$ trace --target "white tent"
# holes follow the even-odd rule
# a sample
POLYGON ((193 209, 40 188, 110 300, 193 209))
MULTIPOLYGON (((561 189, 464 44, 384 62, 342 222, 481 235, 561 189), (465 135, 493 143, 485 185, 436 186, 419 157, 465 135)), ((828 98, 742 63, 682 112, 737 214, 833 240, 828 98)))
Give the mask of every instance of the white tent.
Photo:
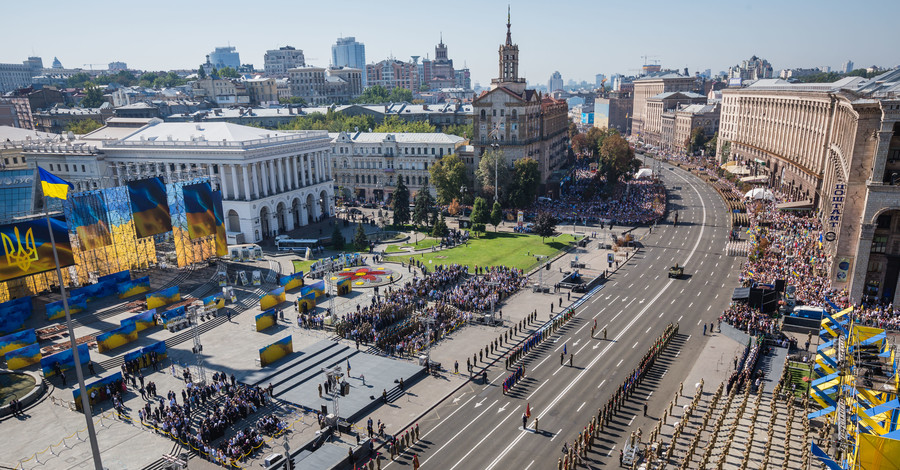
POLYGON ((774 194, 769 190, 762 188, 755 188, 745 193, 745 198, 749 199, 760 200, 774 201, 775 199, 774 194))
POLYGON ((653 174, 653 173, 652 169, 648 168, 640 168, 636 173, 634 177, 636 179, 648 178, 652 178, 653 174))

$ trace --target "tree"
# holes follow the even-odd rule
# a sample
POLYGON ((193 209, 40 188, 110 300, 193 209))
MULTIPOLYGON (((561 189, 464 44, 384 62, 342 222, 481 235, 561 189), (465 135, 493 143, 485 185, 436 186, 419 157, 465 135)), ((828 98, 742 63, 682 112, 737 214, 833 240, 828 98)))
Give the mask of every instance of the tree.
POLYGON ((96 108, 100 106, 104 103, 103 95, 99 87, 90 82, 87 82, 84 89, 85 95, 81 102, 81 107, 86 108, 96 108))
POLYGON ((332 245, 335 250, 342 250, 344 247, 346 241, 340 229, 339 223, 335 221, 333 231, 331 237, 332 241, 332 245))
POLYGON ((485 198, 479 197, 474 200, 473 210, 471 214, 471 222, 474 224, 479 224, 483 225, 489 222, 489 215, 487 211, 487 204, 485 198))
POLYGON ((435 238, 441 238, 447 235, 448 231, 449 231, 447 226, 443 215, 440 215, 432 230, 431 236, 435 238))
POLYGON ((297 96, 293 96, 289 97, 285 97, 279 98, 279 104, 291 104, 306 105, 307 103, 305 99, 301 97, 297 96))
POLYGON ((237 78, 240 76, 236 69, 226 66, 219 70, 218 71, 219 76, 223 78, 237 78))
POLYGON ((352 100, 353 103, 364 104, 379 104, 389 102, 389 93, 382 85, 375 85, 365 89, 356 99, 352 100))
POLYGON ((447 210, 448 212, 451 216, 455 216, 460 213, 461 207, 460 209, 460 204, 458 199, 453 199, 449 205, 447 210))
POLYGON ((412 102, 412 91, 408 89, 399 87, 394 87, 391 91, 388 97, 388 101, 395 103, 406 102, 412 102))
POLYGON ((691 131, 690 135, 687 140, 685 147, 688 149, 688 153, 692 153, 696 150, 701 148, 707 141, 707 139, 703 129, 700 127, 694 127, 691 131))
POLYGON ((95 130, 103 126, 102 124, 92 119, 85 119, 69 123, 66 127, 66 130, 72 132, 77 135, 81 135, 86 134, 95 130))
POLYGON ((498 196, 502 201, 507 196, 509 183, 511 179, 510 174, 510 170, 507 164, 502 150, 492 150, 487 152, 482 156, 476 171, 476 178, 481 189, 482 196, 493 198, 495 182, 496 181, 499 187, 498 196), (495 177, 495 161, 497 174, 495 177))
POLYGON ((443 132, 447 134, 454 135, 468 139, 474 135, 474 128, 473 124, 460 124, 456 125, 449 125, 444 127, 443 132))
POLYGON ((457 154, 449 154, 436 161, 429 169, 431 181, 436 190, 437 196, 436 200, 439 205, 445 205, 456 199, 461 199, 461 191, 463 187, 467 186, 465 164, 457 154))
POLYGON ((624 176, 628 178, 640 167, 640 161, 634 158, 634 152, 630 147, 627 141, 616 133, 605 138, 602 146, 600 150, 599 173, 606 175, 607 186, 607 190, 611 191, 618 182, 620 177, 624 176))
POLYGON ((536 216, 533 228, 534 233, 542 237, 542 243, 545 238, 553 236, 557 222, 556 218, 549 212, 541 211, 536 216))
POLYGON ((728 161, 729 156, 730 158, 731 147, 731 143, 727 141, 723 144, 722 149, 721 161, 723 162, 723 163, 728 161))
POLYGON ((716 131, 706 144, 705 143, 706 154, 714 157, 716 154, 716 150, 718 133, 716 131))
POLYGON ((427 219, 430 211, 433 205, 433 200, 427 188, 423 188, 417 192, 414 201, 414 208, 412 218, 414 224, 419 225, 427 224, 427 219))
POLYGON ((407 121, 395 115, 386 118, 385 120, 374 129, 374 132, 395 133, 403 132, 420 133, 432 133, 436 132, 436 127, 428 122, 426 121, 407 121))
POLYGON ((392 203, 392 208, 394 215, 394 224, 399 226, 408 223, 410 219, 409 206, 409 191, 403 182, 402 178, 398 178, 399 180, 397 187, 393 194, 392 203))
POLYGON ((361 223, 357 224, 357 229, 354 236, 354 242, 355 248, 359 251, 363 251, 368 249, 368 241, 365 232, 361 223))
POLYGON ((73 88, 79 88, 84 87, 90 82, 91 78, 86 72, 78 72, 66 78, 66 83, 68 87, 73 88))
POLYGON ((499 201, 495 201, 492 210, 490 214, 490 223, 495 226, 495 233, 498 227, 502 220, 502 209, 499 201))
POLYGON ((515 161, 514 164, 513 174, 509 192, 509 201, 512 206, 523 208, 531 205, 535 199, 540 182, 540 171, 538 162, 529 156, 515 161))
POLYGON ((204 67, 202 63, 197 72, 198 79, 203 79, 207 78, 207 75, 204 67))

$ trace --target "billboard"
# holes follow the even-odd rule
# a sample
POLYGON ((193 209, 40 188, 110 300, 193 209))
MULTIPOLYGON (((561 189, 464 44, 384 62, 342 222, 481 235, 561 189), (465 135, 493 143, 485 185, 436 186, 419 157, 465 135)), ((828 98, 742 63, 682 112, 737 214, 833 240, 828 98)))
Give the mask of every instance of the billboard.
POLYGON ((124 322, 123 326, 105 333, 99 334, 96 338, 98 348, 98 352, 102 353, 119 347, 138 339, 138 334, 136 328, 136 323, 124 322))
POLYGON ((286 290, 291 290, 295 289, 304 285, 303 276, 304 278, 304 273, 300 271, 294 274, 282 276, 279 279, 279 284, 286 290))
POLYGON ((104 281, 92 284, 70 291, 71 298, 79 297, 83 297, 86 301, 91 302, 101 298, 115 294, 118 290, 114 282, 104 281))
MULTIPOLYGON (((122 372, 117 372, 111 375, 85 385, 87 396, 91 397, 92 393, 96 391, 95 399, 89 400, 91 406, 98 402, 113 398, 105 393, 108 385, 110 390, 114 394, 118 391, 122 391, 123 381, 123 377, 122 372)), ((76 387, 73 391, 73 398, 77 410, 82 412, 81 389, 76 387)))
POLYGON ((33 309, 30 295, 29 297, 23 297, 5 302, 0 305, 0 334, 4 334, 19 330, 24 327, 24 323, 32 315, 33 309))
POLYGON ((181 298, 178 286, 173 286, 147 295, 146 300, 148 309, 152 309, 165 306, 181 300, 181 298))
POLYGON ((124 355, 124 362, 129 362, 137 359, 141 360, 140 366, 145 367, 151 365, 150 358, 151 353, 156 353, 157 357, 160 362, 167 357, 167 349, 165 341, 159 341, 148 346, 129 352, 124 355))
POLYGON ((158 177, 141 180, 128 182, 127 187, 132 210, 135 230, 138 238, 143 238, 171 231, 172 227, 171 219, 164 182, 158 177))
POLYGON ((34 329, 30 329, 0 337, 0 357, 9 352, 37 342, 36 334, 34 329))
MULTIPOLYGON (((74 353, 72 349, 68 349, 55 354, 41 358, 40 362, 44 376, 49 377, 55 375, 54 364, 59 364, 61 370, 64 371, 74 368, 74 353)), ((77 346, 81 364, 87 364, 90 360, 89 346, 85 343, 77 346)))
POLYGON ((263 296, 260 301, 260 306, 263 310, 267 310, 276 306, 286 301, 285 287, 280 287, 271 291, 263 296))
MULTIPOLYGON (((2 242, 3 252, 0 257, 0 282, 52 270, 56 267, 47 219, 34 219, 27 221, 19 222, 0 226, 0 238, 2 242)), ((51 218, 50 222, 55 240, 60 267, 75 265, 75 261, 69 239, 67 227, 64 221, 51 218)))
POLYGON ((211 188, 208 182, 186 185, 182 188, 189 235, 191 239, 201 238, 216 234, 216 221, 211 188))
POLYGON ((107 246, 113 242, 107 219, 107 207, 101 191, 78 194, 70 198, 72 206, 71 219, 82 250, 91 250, 107 246))
MULTIPOLYGON (((65 318, 65 312, 63 302, 62 300, 46 304, 46 318, 49 321, 65 318)), ((87 299, 82 295, 77 295, 69 298, 68 300, 70 315, 81 313, 87 310, 87 299)))
POLYGON ((164 325, 165 324, 172 320, 177 319, 186 315, 186 309, 183 305, 178 307, 161 313, 160 314, 161 319, 164 325))
POLYGON ((595 100, 594 107, 593 126, 599 128, 609 128, 610 112, 610 107, 608 102, 603 102, 600 100, 595 100))
POLYGON ((123 326, 130 324, 135 325, 136 331, 139 332, 152 327, 156 325, 154 316, 156 312, 155 308, 137 314, 131 317, 121 320, 120 323, 123 326))
POLYGON ((209 307, 213 306, 217 309, 223 308, 225 304, 224 294, 220 292, 204 298, 202 300, 204 306, 209 307))
POLYGON ((302 312, 305 313, 313 310, 316 306, 316 296, 314 292, 309 292, 302 295, 297 299, 297 306, 298 312, 302 312))
POLYGON ((308 285, 301 287, 301 296, 302 296, 308 293, 314 293, 316 298, 324 295, 325 289, 325 285, 324 280, 320 280, 308 285))
POLYGON ((99 277, 98 280, 99 283, 108 283, 115 284, 128 281, 131 279, 131 275, 130 270, 125 270, 99 277))
POLYGON ((221 257, 228 254, 226 231, 224 220, 224 214, 222 202, 223 198, 221 191, 214 191, 212 194, 214 213, 216 224, 216 234, 215 241, 216 255, 221 257))
POLYGON ((337 295, 344 295, 348 294, 352 291, 351 280, 350 278, 343 278, 336 282, 337 295))
POLYGON ((261 366, 265 367, 286 356, 289 354, 293 353, 292 340, 292 336, 288 336, 265 347, 259 350, 261 366))
POLYGON ((143 294, 150 291, 151 289, 149 276, 145 276, 140 278, 119 283, 117 286, 118 293, 118 297, 122 299, 136 295, 143 294))
POLYGON ((276 312, 274 309, 269 309, 255 316, 256 327, 256 331, 261 331, 265 329, 275 325, 277 321, 276 312))
POLYGON ((42 356, 41 350, 39 344, 36 343, 11 351, 6 354, 7 368, 12 370, 19 369, 40 363, 42 356))

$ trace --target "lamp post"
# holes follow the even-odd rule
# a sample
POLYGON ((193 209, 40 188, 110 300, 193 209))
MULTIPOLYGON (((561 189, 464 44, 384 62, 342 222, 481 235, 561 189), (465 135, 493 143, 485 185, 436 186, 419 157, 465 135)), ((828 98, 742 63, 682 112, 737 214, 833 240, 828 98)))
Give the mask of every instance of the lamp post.
POLYGON ((499 201, 498 194, 498 156, 497 152, 499 151, 499 122, 498 125, 492 130, 490 134, 492 138, 492 145, 491 143, 493 158, 494 156, 495 170, 495 201, 499 201))

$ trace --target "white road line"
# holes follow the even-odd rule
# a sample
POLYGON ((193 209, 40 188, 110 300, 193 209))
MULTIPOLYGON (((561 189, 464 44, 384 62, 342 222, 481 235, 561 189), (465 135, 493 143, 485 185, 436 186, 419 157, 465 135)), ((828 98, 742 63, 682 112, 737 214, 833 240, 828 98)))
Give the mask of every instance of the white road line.
POLYGON ((608 457, 611 456, 616 446, 615 444, 610 450, 607 455, 608 457))
POLYGON ((678 320, 677 322, 680 322, 683 317, 683 315, 681 315, 678 320))
POLYGON ((717 299, 719 295, 718 292, 715 296, 715 299, 717 299))
POLYGON ((673 298, 671 302, 670 301, 670 305, 673 304, 674 304, 674 303, 677 298, 673 298))
MULTIPOLYGON (((551 402, 540 414, 538 418, 545 416, 580 380, 605 354, 612 346, 618 340, 642 317, 650 307, 671 285, 674 280, 670 279, 666 284, 648 304, 636 315, 632 319, 606 347, 573 379, 569 383, 551 402)), ((685 261, 686 266, 695 253, 705 230, 706 214, 705 202, 701 198, 700 200, 702 207, 702 222, 699 236, 695 239, 695 244, 688 255, 685 261)), ((525 436, 524 431, 505 447, 497 456, 485 470, 492 470, 507 453, 525 436)), ((696 187, 683 177, 679 175, 675 175, 689 184, 699 198, 700 194, 696 187)), ((620 360, 620 364, 624 360, 620 360)))
MULTIPOLYGON (((489 432, 474 446, 452 467, 449 469, 452 470, 465 461, 467 457, 497 429, 510 417, 514 414, 518 412, 518 410, 513 410, 507 417, 502 420, 489 432)), ((523 430, 523 434, 527 431, 523 430)))
POLYGON ((708 312, 711 308, 711 305, 707 307, 709 308, 707 310, 708 312))
POLYGON ((691 303, 690 303, 688 308, 692 307, 693 303, 692 301, 691 303))
POLYGON ((623 359, 619 361, 616 366, 617 368, 621 365, 624 360, 625 359, 623 359))
POLYGON ((561 433, 562 429, 561 429, 557 431, 551 439, 551 442, 561 433))
POLYGON ((700 321, 699 319, 697 325, 699 326, 703 320, 701 319, 700 321))
MULTIPOLYGON (((448 445, 457 437, 462 433, 487 411, 491 409, 494 404, 500 400, 495 400, 492 404, 484 409, 476 418, 472 420, 465 426, 459 431, 450 438, 444 445, 439 448, 427 459, 422 462, 422 465, 426 464, 428 461, 436 455, 444 448, 448 445)), ((452 414, 443 420, 445 421, 452 416, 452 414)), ((430 430, 433 431, 438 427, 436 426, 430 430)), ((430 432, 422 436, 427 436, 430 432)))
POLYGON ((645 334, 648 333, 649 333, 649 332, 652 327, 648 327, 646 331, 645 330, 645 334))
POLYGON ((634 421, 635 420, 637 416, 635 415, 634 415, 629 422, 628 426, 631 426, 634 421))
POLYGON ((649 400, 652 395, 653 395, 653 391, 649 391, 651 392, 647 395, 646 399, 649 400))
POLYGON ((637 344, 638 346, 639 341, 638 341, 633 345, 632 349, 636 348, 637 344))
POLYGON ((527 470, 534 464, 535 460, 533 460, 527 465, 529 466, 526 466, 525 470, 527 470))
POLYGON ((659 316, 657 317, 660 318, 664 315, 664 313, 666 312, 661 312, 659 316))
POLYGON ((606 381, 606 379, 604 379, 598 386, 597 388, 600 389, 606 381))
POLYGON ((586 403, 587 402, 583 402, 581 406, 579 406, 579 407, 576 411, 576 413, 580 412, 582 408, 583 408, 586 403))

